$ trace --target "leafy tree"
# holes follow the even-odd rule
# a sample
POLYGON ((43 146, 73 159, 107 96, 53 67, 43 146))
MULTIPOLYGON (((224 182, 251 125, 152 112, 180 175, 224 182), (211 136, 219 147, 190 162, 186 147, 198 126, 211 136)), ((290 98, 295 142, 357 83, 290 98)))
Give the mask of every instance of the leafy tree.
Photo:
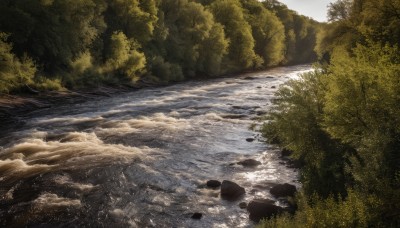
POLYGON ((228 54, 225 59, 224 64, 226 64, 228 71, 235 71, 259 67, 263 62, 260 56, 259 56, 254 52, 255 42, 252 33, 251 27, 245 19, 244 13, 241 5, 238 0, 218 0, 210 4, 209 8, 213 14, 217 22, 221 23, 225 27, 225 32, 230 44, 228 50, 228 54))
MULTIPOLYGON (((228 44, 222 26, 214 21, 214 16, 200 4, 183 0, 170 0, 164 1, 160 4, 160 11, 163 24, 158 26, 163 33, 158 33, 162 36, 158 41, 158 45, 161 46, 159 53, 164 61, 160 61, 161 57, 156 57, 156 66, 161 67, 160 63, 165 63, 167 68, 174 65, 180 68, 185 76, 189 77, 193 77, 198 74, 212 75, 216 75, 220 74, 221 64, 223 56, 225 55, 228 44)), ((174 75, 170 75, 172 80, 180 79, 174 75)), ((176 70, 171 71, 176 73, 176 70)))
POLYGON ((316 45, 317 45, 316 40, 319 24, 311 19, 297 14, 296 12, 287 8, 287 6, 275 0, 267 0, 262 2, 265 7, 275 13, 280 20, 283 24, 285 29, 285 56, 284 63, 289 64, 294 64, 312 62, 317 59, 317 54, 314 50, 316 45))
POLYGON ((36 68, 33 62, 30 58, 25 55, 21 60, 12 53, 12 45, 8 41, 8 35, 4 33, 0 33, 0 93, 7 93, 11 91, 32 83, 32 80, 36 72, 36 68))
POLYGON ((263 6, 261 2, 255 1, 246 1, 242 0, 241 2, 245 11, 245 17, 252 29, 252 35, 255 41, 255 50, 256 54, 262 57, 264 61, 264 66, 273 66, 279 64, 283 61, 284 57, 284 40, 285 38, 284 27, 277 17, 263 6))
POLYGON ((262 130, 265 137, 271 142, 278 140, 281 146, 294 152, 293 158, 298 160, 305 165, 301 170, 301 178, 304 191, 308 196, 316 193, 320 196, 327 197, 332 194, 337 195, 345 195, 345 176, 346 154, 351 153, 351 149, 338 141, 333 139, 326 133, 321 124, 325 102, 325 95, 327 87, 326 75, 321 72, 318 71, 302 75, 300 80, 293 80, 289 82, 276 93, 278 99, 274 102, 275 108, 271 111, 267 117, 268 122, 265 123, 262 130))
POLYGON ((116 71, 120 75, 132 81, 137 81, 140 74, 144 71, 146 63, 146 59, 143 53, 138 50, 138 44, 133 40, 128 39, 126 35, 120 31, 114 33, 111 37, 111 41, 107 55, 106 66, 106 72, 112 72, 116 71))
POLYGON ((25 52, 34 58, 37 62, 41 63, 46 71, 53 72, 61 70, 67 70, 70 60, 78 56, 89 47, 105 26, 101 18, 102 4, 89 0, 73 0, 35 1, 19 0, 13 1, 5 0, 0 3, 1 14, 0 23, 0 29, 11 34, 10 41, 14 43, 14 51, 18 56, 22 56, 25 52), (17 20, 10 20, 14 18, 17 20))

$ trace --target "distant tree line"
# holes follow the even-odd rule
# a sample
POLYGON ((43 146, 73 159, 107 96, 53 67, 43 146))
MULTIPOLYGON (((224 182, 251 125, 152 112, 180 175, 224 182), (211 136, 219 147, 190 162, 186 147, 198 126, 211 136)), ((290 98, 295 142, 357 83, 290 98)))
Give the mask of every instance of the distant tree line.
POLYGON ((141 81, 156 83, 164 83, 197 77, 209 77, 285 64, 307 63, 316 60, 315 46, 318 23, 296 13, 277 1, 237 0, 47 0, 1 0, 0 5, 0 92, 6 93, 19 90, 27 85, 40 90, 58 90, 64 88, 91 87, 106 84, 135 83, 141 81))
POLYGON ((278 142, 281 146, 293 151, 292 157, 302 162, 301 174, 302 190, 297 196, 298 211, 293 215, 282 215, 261 224, 262 227, 400 227, 400 82, 400 0, 339 0, 329 5, 329 21, 318 34, 316 51, 320 59, 320 64, 313 72, 305 74, 298 80, 291 81, 280 89, 275 102, 276 106, 268 115, 263 132, 270 142, 278 142))

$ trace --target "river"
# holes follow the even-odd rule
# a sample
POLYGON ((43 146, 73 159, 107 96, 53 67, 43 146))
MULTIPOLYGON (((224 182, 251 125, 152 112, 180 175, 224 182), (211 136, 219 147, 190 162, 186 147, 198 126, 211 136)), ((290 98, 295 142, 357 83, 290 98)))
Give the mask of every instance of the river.
POLYGON ((308 65, 276 68, 267 71, 240 75, 232 78, 225 78, 203 81, 192 81, 159 88, 148 88, 111 97, 40 111, 23 119, 24 127, 13 130, 7 129, 10 133, 0 139, 0 226, 21 226, 44 227, 48 226, 73 227, 251 227, 256 225, 248 219, 248 212, 237 205, 241 202, 248 202, 255 198, 273 198, 267 190, 275 183, 291 183, 299 187, 297 171, 288 167, 279 157, 279 149, 265 143, 259 134, 249 127, 259 125, 258 118, 271 108, 271 102, 278 87, 287 80, 311 69, 308 65), (234 181, 246 189, 245 197, 237 201, 227 201, 219 198, 219 190, 207 189, 205 183, 210 179, 234 181), (234 163, 251 157, 263 163, 253 168, 243 167, 234 163), (203 214, 202 220, 194 220, 190 217, 195 211, 203 214), (249 138, 255 139, 252 143, 245 140, 249 138))

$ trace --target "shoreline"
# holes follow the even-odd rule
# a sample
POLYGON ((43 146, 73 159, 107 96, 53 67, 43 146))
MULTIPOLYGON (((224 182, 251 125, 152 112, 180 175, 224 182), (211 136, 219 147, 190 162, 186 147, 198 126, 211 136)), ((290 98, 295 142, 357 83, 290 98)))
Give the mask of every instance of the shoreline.
POLYGON ((183 81, 157 84, 153 83, 148 83, 141 81, 135 85, 127 85, 101 86, 95 88, 60 91, 49 91, 39 92, 38 94, 30 93, 24 93, 12 95, 6 94, 0 94, 0 120, 3 128, 21 124, 21 119, 28 117, 37 110, 51 109, 61 105, 81 103, 105 97, 110 97, 147 88, 165 87, 171 85, 188 82, 189 81, 207 81, 215 79, 240 77, 240 75, 244 76, 248 74, 267 71, 275 68, 302 65, 308 65, 312 63, 301 64, 278 66, 260 70, 245 71, 241 72, 222 75, 218 77, 189 79, 183 81))

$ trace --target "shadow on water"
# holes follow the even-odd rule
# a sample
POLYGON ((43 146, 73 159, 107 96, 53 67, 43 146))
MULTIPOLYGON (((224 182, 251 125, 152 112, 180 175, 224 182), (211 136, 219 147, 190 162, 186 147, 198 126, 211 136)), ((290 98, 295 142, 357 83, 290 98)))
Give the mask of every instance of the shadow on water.
POLYGON ((268 191, 274 184, 283 182, 297 185, 297 171, 289 168, 278 157, 277 149, 264 143, 258 133, 248 129, 256 119, 270 108, 274 92, 279 85, 300 73, 309 70, 310 66, 296 66, 275 69, 234 78, 184 83, 163 88, 141 90, 114 97, 68 106, 62 106, 25 120, 23 128, 11 130, 10 134, 0 139, 0 226, 59 226, 174 227, 253 227, 247 212, 237 205, 241 202, 248 202, 255 198, 273 198, 268 191), (242 199, 231 202, 220 198, 218 189, 206 189, 205 182, 211 179, 234 181, 245 188, 246 194, 242 199), (236 163, 247 158, 257 159, 262 165, 249 168, 236 163), (194 211, 204 214, 201 220, 190 219, 194 211))

